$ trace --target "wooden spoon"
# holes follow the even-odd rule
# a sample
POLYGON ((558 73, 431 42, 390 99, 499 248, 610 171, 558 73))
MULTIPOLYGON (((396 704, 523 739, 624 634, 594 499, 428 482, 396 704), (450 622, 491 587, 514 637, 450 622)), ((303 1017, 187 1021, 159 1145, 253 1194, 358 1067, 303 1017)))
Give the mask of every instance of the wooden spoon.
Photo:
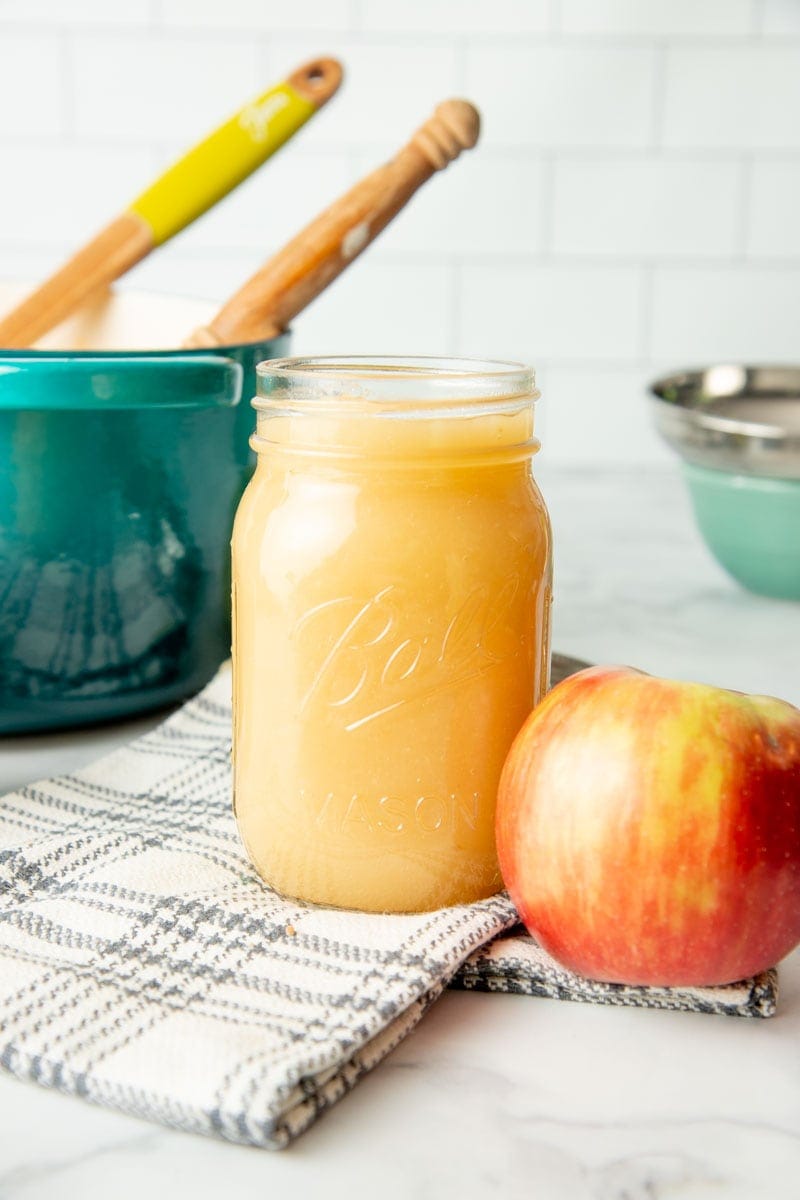
POLYGON ((153 249, 179 232, 245 179, 293 135, 337 90, 344 74, 338 60, 320 57, 299 67, 288 78, 256 98, 186 154, 53 275, 0 320, 0 346, 8 348, 31 345, 71 313, 88 296, 118 278, 153 249))
POLYGON ((426 180, 477 142, 480 126, 479 113, 468 101, 453 99, 443 102, 394 158, 367 176, 322 213, 263 266, 225 304, 208 326, 196 330, 184 345, 190 347, 209 347, 262 340, 275 336, 365 249, 426 180))

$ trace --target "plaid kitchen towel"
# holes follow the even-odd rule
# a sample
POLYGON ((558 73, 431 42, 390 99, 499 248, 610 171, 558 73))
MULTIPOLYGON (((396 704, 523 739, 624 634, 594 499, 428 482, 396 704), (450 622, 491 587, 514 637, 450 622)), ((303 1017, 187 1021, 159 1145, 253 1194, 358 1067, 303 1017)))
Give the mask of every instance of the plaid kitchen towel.
MULTIPOLYGON (((410 1031, 467 959, 518 919, 507 897, 415 916, 381 916, 322 909, 281 898, 262 884, 243 855, 230 808, 230 678, 224 670, 204 691, 151 733, 73 775, 28 786, 0 800, 0 1066, 22 1078, 172 1126, 257 1146, 283 1147, 345 1093, 410 1031)), ((469 961, 459 986, 520 992, 523 969, 517 938, 469 961)), ((590 998, 583 980, 570 998, 590 998)), ((561 971, 556 994, 570 994, 561 971)))
POLYGON ((510 993, 600 1004, 688 1011, 700 1013, 753 1017, 768 1017, 775 1014, 777 1000, 777 972, 774 968, 742 981, 723 986, 705 987, 668 987, 636 986, 595 981, 575 974, 559 964, 527 934, 521 925, 474 953, 459 970, 449 986, 465 990, 510 993))

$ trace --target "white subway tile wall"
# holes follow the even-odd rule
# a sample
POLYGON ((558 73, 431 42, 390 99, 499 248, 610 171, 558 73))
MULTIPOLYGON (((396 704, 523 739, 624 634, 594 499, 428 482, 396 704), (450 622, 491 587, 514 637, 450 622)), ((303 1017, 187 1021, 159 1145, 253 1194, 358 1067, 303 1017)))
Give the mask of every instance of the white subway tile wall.
POLYGON ((531 359, 541 373, 543 454, 550 463, 672 462, 654 433, 646 399, 648 382, 672 369, 724 359, 798 361, 800 320, 800 0, 293 0, 0 0, 0 270, 4 276, 37 279, 145 186, 152 174, 245 101, 308 57, 326 53, 341 56, 348 73, 342 92, 277 158, 203 219, 136 269, 124 284, 221 300, 306 221, 404 140, 441 97, 468 95, 484 112, 482 146, 425 188, 369 252, 296 321, 295 346, 300 352, 462 353, 531 359))
POLYGON ((153 5, 150 0, 128 0, 115 4, 105 0, 69 0, 68 5, 61 0, 0 0, 0 25, 24 24, 41 27, 108 26, 121 26, 146 25, 150 23, 153 13, 153 5))
POLYGON ((258 89, 261 76, 258 49, 253 41, 225 34, 202 38, 170 30, 161 32, 157 38, 145 31, 119 33, 109 32, 72 34, 67 43, 65 56, 74 135, 79 138, 105 139, 109 142, 135 144, 142 140, 192 139, 241 105, 241 98, 258 89))
POLYGON ((624 34, 659 35, 747 35, 751 30, 752 0, 561 0, 562 28, 569 33, 590 33, 607 36, 624 34))
POLYGON ((390 154, 413 130, 414 124, 425 118, 439 100, 461 91, 457 48, 444 39, 399 41, 388 35, 306 35, 276 36, 269 41, 269 70, 276 79, 297 64, 317 53, 329 53, 341 59, 347 73, 344 85, 325 113, 310 124, 303 137, 303 144, 317 147, 335 145, 348 151, 370 146, 377 166, 381 155, 390 154))
POLYGON ((722 266, 660 267, 655 268, 650 350, 655 358, 688 362, 745 360, 797 361, 800 329, 800 266, 788 267, 726 265, 722 266))
POLYGON ((161 25, 184 29, 233 29, 250 33, 257 31, 268 34, 283 30, 293 32, 300 28, 309 32, 339 30, 347 31, 351 27, 354 16, 354 6, 351 0, 295 0, 289 3, 285 0, 226 0, 218 4, 206 3, 195 0, 162 0, 155 5, 161 25))
POLYGON ((552 44, 516 39, 483 45, 477 37, 467 47, 465 85, 469 95, 478 98, 485 116, 485 144, 509 149, 540 148, 645 147, 653 133, 656 93, 656 50, 645 45, 572 44, 571 39, 552 44))
MULTIPOLYGON (((5 149, 6 140, 17 141, 66 133, 64 117, 64 69, 62 41, 58 36, 46 31, 10 31, 0 26, 0 128, 1 148, 5 149)), ((0 179, 5 180, 6 172, 4 168, 0 179)))
POLYGON ((800 34, 800 4, 795 0, 763 0, 763 12, 761 18, 761 29, 767 34, 800 34))
POLYGON ((635 361, 642 341, 641 318, 643 310, 642 269, 637 266, 576 265, 572 263, 520 263, 513 260, 506 264, 469 264, 464 266, 459 352, 468 355, 516 357, 536 363, 555 362, 598 363, 635 361))
POLYGON ((771 149, 800 150, 800 72, 798 68, 798 47, 778 39, 775 45, 671 47, 667 52, 664 109, 664 144, 671 147, 721 148, 760 151, 771 149))
POLYGON ((499 3, 490 3, 483 0, 407 0, 361 0, 360 11, 364 28, 377 30, 417 34, 422 33, 437 33, 449 36, 460 34, 480 34, 485 35, 547 32, 549 25, 549 0, 503 0, 499 3))
POLYGON ((752 187, 748 228, 747 250, 750 255, 773 258, 780 261, 790 257, 800 258, 800 155, 793 159, 771 160, 765 157, 752 165, 752 187))
POLYGON ((618 155, 574 158, 565 156, 554 166, 553 247, 556 255, 601 255, 605 257, 692 257, 730 258, 739 250, 744 167, 736 161, 705 161, 680 155, 657 159, 618 155))
POLYGON ((155 155, 147 146, 112 145, 99 149, 95 146, 67 141, 50 144, 44 150, 31 139, 18 139, 2 146, 2 183, 0 187, 0 212, 5 233, 17 248, 30 247, 34 251, 44 243, 54 242, 64 248, 87 239, 101 227, 115 211, 119 211, 130 201, 132 181, 146 179, 155 169, 155 155))

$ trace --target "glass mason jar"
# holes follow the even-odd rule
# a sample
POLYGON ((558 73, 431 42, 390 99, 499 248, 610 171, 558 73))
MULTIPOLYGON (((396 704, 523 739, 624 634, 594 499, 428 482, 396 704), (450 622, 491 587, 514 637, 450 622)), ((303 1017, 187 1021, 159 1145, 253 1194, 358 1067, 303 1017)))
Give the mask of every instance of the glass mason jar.
POLYGON ((548 514, 532 473, 535 386, 533 371, 517 364, 438 359, 330 358, 272 360, 259 365, 255 473, 240 503, 233 534, 234 809, 246 851, 264 880, 283 894, 311 902, 370 911, 409 912, 483 899, 502 887, 495 851, 494 812, 499 774, 512 740, 548 684, 551 589, 551 538, 548 514))

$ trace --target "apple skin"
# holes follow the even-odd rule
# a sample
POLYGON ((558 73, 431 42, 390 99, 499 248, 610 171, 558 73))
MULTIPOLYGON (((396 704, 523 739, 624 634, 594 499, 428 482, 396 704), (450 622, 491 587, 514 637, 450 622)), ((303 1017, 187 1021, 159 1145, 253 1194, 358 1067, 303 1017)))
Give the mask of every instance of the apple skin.
POLYGON ((553 688, 531 714, 511 747, 499 785, 496 828, 499 863, 507 889, 529 931, 552 956, 571 970, 597 980, 638 985, 717 985, 742 979, 774 965, 800 942, 800 711, 784 701, 650 676, 626 667, 596 667, 578 672, 553 688))

